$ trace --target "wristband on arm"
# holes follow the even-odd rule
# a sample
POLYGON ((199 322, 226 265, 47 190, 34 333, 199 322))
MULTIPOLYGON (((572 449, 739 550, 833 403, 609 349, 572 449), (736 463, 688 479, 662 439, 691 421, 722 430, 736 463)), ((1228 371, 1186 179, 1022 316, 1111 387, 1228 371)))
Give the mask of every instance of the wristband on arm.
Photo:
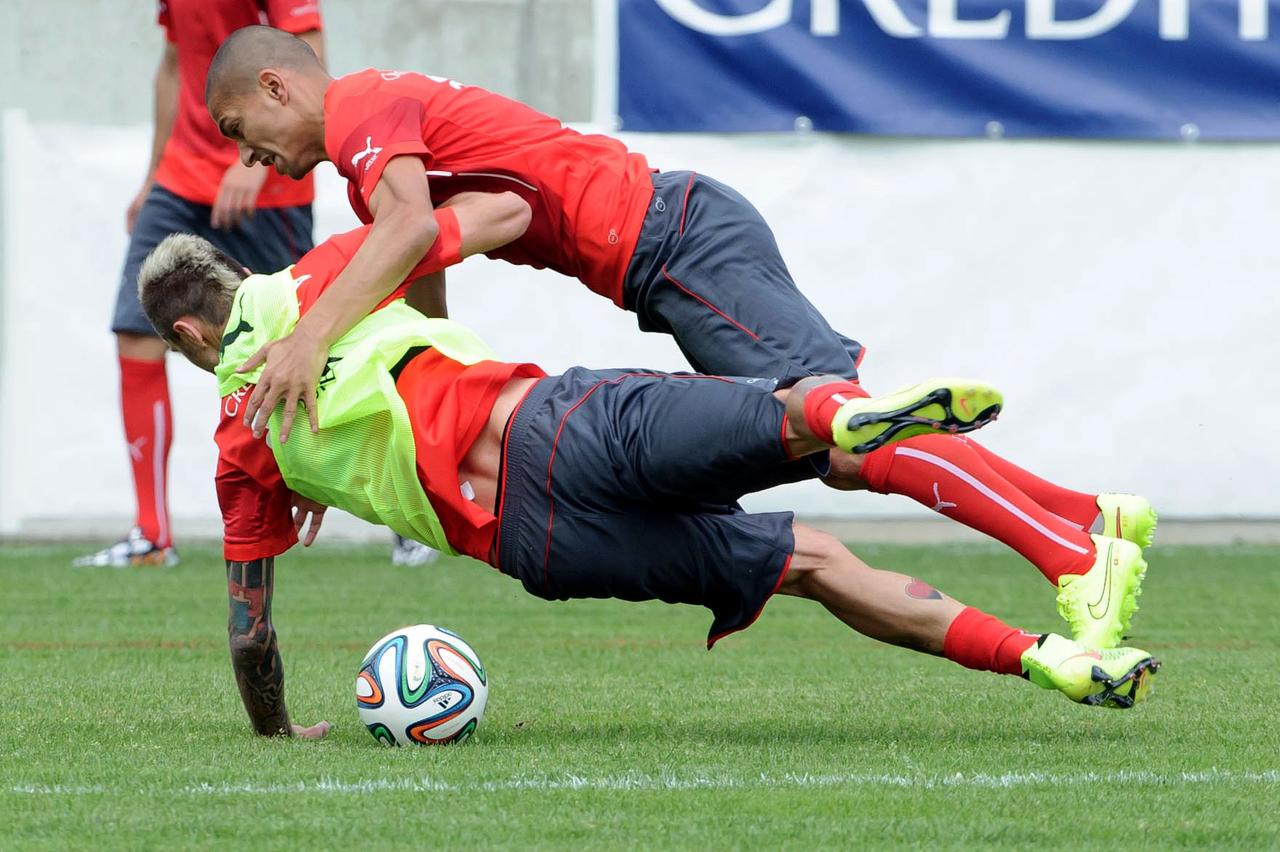
POLYGON ((434 210, 438 231, 436 238, 423 261, 430 261, 434 272, 456 264, 462 260, 461 252, 462 244, 460 228, 456 214, 451 208, 445 207, 434 210))

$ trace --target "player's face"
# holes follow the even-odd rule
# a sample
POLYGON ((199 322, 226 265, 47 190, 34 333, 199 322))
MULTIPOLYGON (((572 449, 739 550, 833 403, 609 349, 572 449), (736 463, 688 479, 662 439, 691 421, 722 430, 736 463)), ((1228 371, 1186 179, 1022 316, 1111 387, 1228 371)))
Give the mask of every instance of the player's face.
POLYGON ((277 172, 295 179, 302 178, 324 158, 322 131, 318 141, 303 119, 290 105, 259 91, 216 105, 213 111, 213 117, 223 135, 238 143, 241 161, 246 165, 258 163, 275 168, 277 172))

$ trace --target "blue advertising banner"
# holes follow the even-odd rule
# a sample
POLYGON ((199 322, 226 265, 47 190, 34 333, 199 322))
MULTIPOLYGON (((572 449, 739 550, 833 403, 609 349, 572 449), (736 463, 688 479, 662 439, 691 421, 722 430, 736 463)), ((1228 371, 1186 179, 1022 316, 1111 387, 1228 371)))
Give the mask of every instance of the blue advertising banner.
POLYGON ((619 115, 623 129, 637 131, 777 131, 802 129, 890 135, 1246 139, 1280 139, 1280 0, 618 0, 619 115))

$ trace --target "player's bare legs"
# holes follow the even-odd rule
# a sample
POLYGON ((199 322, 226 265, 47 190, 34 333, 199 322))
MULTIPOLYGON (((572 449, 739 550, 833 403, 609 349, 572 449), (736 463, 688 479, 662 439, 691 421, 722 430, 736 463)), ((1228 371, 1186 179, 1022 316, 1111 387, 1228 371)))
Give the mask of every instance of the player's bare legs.
POLYGON ((983 612, 965 606, 922 581, 899 573, 874 569, 866 565, 832 537, 802 524, 793 524, 795 547, 789 568, 779 588, 779 593, 816 600, 850 628, 880 641, 947 658, 968 668, 1026 677, 1042 687, 1059 690, 1076 702, 1125 709, 1144 699, 1160 663, 1141 649, 1119 648, 1099 652, 1054 634, 1035 634, 1014 628, 983 612))
MULTIPOLYGON (((845 624, 870 638, 936 655, 942 655, 947 630, 965 606, 920 581, 899 573, 870 568, 832 536, 802 524, 794 524, 795 550, 788 573, 779 589, 780 593, 817 600, 845 624)), ((1015 641, 1018 656, 1035 642, 1036 636, 1026 636, 1015 641)))

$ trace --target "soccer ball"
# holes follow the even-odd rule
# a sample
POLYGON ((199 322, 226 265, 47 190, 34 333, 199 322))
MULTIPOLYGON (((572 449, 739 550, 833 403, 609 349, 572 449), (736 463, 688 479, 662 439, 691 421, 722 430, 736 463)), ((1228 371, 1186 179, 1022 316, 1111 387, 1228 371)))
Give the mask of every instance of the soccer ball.
POLYGON ((375 643, 363 660, 355 685, 357 708, 362 721, 374 737, 387 745, 442 744, 464 741, 472 734, 482 717, 487 703, 487 677, 478 657, 469 645, 454 633, 432 625, 420 624, 395 630, 375 643))

